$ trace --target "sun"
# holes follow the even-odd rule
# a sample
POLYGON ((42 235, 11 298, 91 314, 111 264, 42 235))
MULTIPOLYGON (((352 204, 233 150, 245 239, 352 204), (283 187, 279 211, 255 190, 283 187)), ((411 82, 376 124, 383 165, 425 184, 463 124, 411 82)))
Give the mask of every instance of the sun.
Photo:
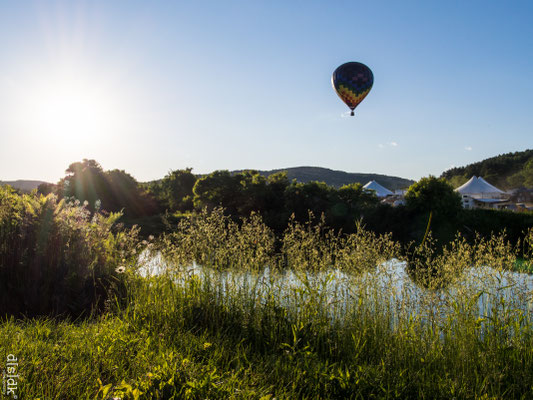
POLYGON ((115 123, 114 118, 116 111, 110 94, 96 84, 79 79, 71 78, 49 83, 45 86, 37 98, 36 117, 42 127, 55 136, 65 138, 74 135, 101 135, 109 131, 115 123))
POLYGON ((45 129, 56 132, 60 136, 65 134, 72 133, 81 130, 86 133, 90 133, 105 124, 107 117, 106 107, 102 102, 102 97, 89 87, 70 82, 62 82, 49 88, 43 94, 40 100, 37 111, 37 117, 42 123, 42 125, 45 129))
POLYGON ((31 130, 45 136, 48 142, 59 147, 82 147, 99 139, 108 138, 116 133, 120 122, 121 113, 119 104, 116 100, 116 94, 112 91, 101 81, 84 76, 60 75, 41 79, 26 90, 24 112, 25 118, 31 130))

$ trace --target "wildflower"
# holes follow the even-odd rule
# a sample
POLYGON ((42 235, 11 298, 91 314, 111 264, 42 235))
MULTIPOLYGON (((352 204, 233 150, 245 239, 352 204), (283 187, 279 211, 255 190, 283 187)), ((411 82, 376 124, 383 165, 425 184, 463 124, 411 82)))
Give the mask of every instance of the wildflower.
POLYGON ((203 349, 205 350, 212 346, 212 343, 206 342, 203 344, 203 349))
POLYGON ((119 266, 119 267, 115 269, 115 273, 116 272, 120 274, 124 273, 126 269, 124 266, 119 266))

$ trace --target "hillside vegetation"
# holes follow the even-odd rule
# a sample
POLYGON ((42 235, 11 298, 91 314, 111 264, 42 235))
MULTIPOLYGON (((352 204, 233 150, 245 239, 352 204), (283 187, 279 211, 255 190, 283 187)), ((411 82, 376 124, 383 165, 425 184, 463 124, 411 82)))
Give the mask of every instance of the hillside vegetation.
MULTIPOLYGON (((283 169, 256 171, 262 176, 266 177, 281 172, 286 172, 289 180, 295 180, 300 183, 307 183, 312 181, 323 182, 330 186, 337 188, 354 183, 358 183, 364 185, 369 181, 374 180, 391 190, 403 189, 409 187, 414 181, 400 177, 371 173, 352 173, 336 170, 332 170, 327 168, 302 166, 283 169)), ((15 181, 0 181, 0 185, 9 185, 16 189, 26 192, 36 189, 42 184, 46 184, 48 182, 32 180, 17 180, 15 181)), ((231 174, 239 174, 246 170, 238 170, 236 171, 231 171, 231 174)), ((151 185, 159 183, 161 179, 147 183, 147 185, 151 185)), ((199 177, 206 176, 201 174, 199 177)))
POLYGON ((46 184, 46 182, 38 180, 17 180, 13 181, 0 181, 0 186, 3 185, 8 185, 14 188, 24 192, 29 192, 33 190, 38 188, 41 184, 46 184))
MULTIPOLYGON (((330 186, 337 188, 354 183, 358 183, 364 185, 370 181, 375 180, 383 186, 391 190, 404 189, 410 186, 414 181, 400 177, 371 173, 349 173, 344 171, 332 170, 328 168, 305 166, 282 169, 278 169, 266 171, 256 171, 261 175, 266 177, 281 172, 286 172, 288 179, 291 180, 295 179, 300 183, 307 183, 312 181, 323 182, 330 186)), ((234 171, 231 173, 239 173, 243 171, 234 171)))
POLYGON ((466 166, 453 168, 444 172, 441 177, 449 181, 452 186, 457 187, 464 183, 474 175, 481 176, 492 184, 500 188, 505 190, 513 188, 524 187, 533 188, 533 150, 526 150, 521 152, 508 153, 489 158, 482 161, 470 164, 466 166))
POLYGON ((70 164, 66 171, 66 176, 55 185, 40 185, 37 192, 44 195, 52 193, 60 199, 70 201, 75 198, 91 212, 98 211, 121 213, 120 222, 130 227, 139 226, 142 237, 155 236, 172 229, 172 225, 191 212, 223 207, 226 215, 231 215, 235 219, 248 217, 253 212, 261 214, 266 225, 280 235, 286 229, 291 215, 300 223, 307 222, 310 211, 319 218, 323 215, 327 226, 339 232, 353 233, 359 220, 369 230, 379 234, 392 233, 394 239, 406 245, 412 241, 419 242, 427 229, 429 215, 432 211, 431 230, 441 245, 450 242, 459 232, 470 241, 475 240, 476 232, 488 238, 492 232, 501 232, 505 230, 509 240, 515 243, 522 242, 525 231, 533 225, 533 213, 518 214, 493 210, 489 213, 483 213, 478 210, 462 210, 451 187, 445 182, 439 183, 437 178, 422 179, 409 187, 412 195, 406 196, 406 206, 396 207, 380 203, 374 193, 365 191, 361 184, 355 183, 337 188, 322 182, 312 181, 304 183, 289 179, 287 172, 279 172, 265 177, 256 171, 246 171, 239 173, 227 171, 218 171, 199 177, 193 174, 191 169, 171 171, 161 180, 143 184, 137 182, 133 176, 122 170, 105 170, 94 160, 84 160, 70 164), (441 200, 450 198, 443 205, 441 200))

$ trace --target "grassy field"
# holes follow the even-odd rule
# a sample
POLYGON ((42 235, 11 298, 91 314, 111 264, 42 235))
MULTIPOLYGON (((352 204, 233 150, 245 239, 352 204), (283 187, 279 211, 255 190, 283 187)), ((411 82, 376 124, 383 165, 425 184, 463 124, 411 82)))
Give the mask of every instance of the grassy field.
MULTIPOLYGON (((135 242, 135 233, 109 231, 88 241, 109 264, 110 287, 102 307, 89 316, 17 318, 5 316, 0 325, 0 354, 2 366, 10 353, 18 359, 17 396, 26 399, 340 399, 403 398, 454 399, 533 398, 533 337, 531 288, 507 273, 516 263, 516 250, 500 236, 470 244, 459 237, 442 252, 436 253, 429 238, 423 248, 415 248, 416 257, 403 258, 400 246, 388 236, 376 236, 360 227, 355 234, 338 236, 316 221, 305 225, 292 221, 283 237, 277 239, 257 215, 237 224, 217 210, 183 219, 174 233, 152 242, 135 242), (157 264, 157 273, 150 273, 137 256, 162 254, 165 261, 157 264), (400 265, 409 274, 400 286, 397 275, 386 272, 389 265, 400 265), (126 248, 129 257, 119 257, 126 248)), ((86 216, 76 221, 77 230, 90 232, 107 221, 95 221, 86 216)))

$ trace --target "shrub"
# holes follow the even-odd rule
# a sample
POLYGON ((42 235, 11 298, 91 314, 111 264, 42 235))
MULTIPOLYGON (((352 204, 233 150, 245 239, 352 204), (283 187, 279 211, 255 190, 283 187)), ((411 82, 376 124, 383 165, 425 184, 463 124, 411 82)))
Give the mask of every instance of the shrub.
POLYGON ((126 267, 134 264, 138 230, 134 228, 126 232, 113 232, 112 227, 121 214, 92 214, 77 202, 58 201, 56 195, 18 195, 10 188, 0 188, 0 316, 12 315, 16 316, 57 315, 79 316, 92 310, 101 310, 105 302, 112 294, 124 289, 121 274, 126 267))
POLYGON ((252 213, 249 218, 243 218, 240 225, 234 222, 232 218, 224 214, 224 208, 216 207, 211 213, 205 208, 201 211, 189 215, 180 220, 175 232, 164 237, 163 241, 166 245, 163 249, 166 256, 173 259, 178 265, 189 265, 195 262, 203 266, 225 269, 230 267, 238 269, 259 269, 273 264, 275 240, 273 232, 264 224, 259 214, 252 213))
POLYGON ((364 230, 361 224, 357 224, 355 234, 339 234, 326 225, 324 214, 319 220, 309 211, 307 223, 299 223, 295 216, 291 216, 288 226, 277 242, 274 233, 263 221, 259 214, 254 213, 236 223, 231 217, 226 216, 223 208, 217 207, 210 211, 205 208, 201 211, 184 217, 173 232, 164 236, 160 246, 164 256, 175 265, 188 267, 195 263, 201 266, 224 270, 229 269, 244 271, 258 271, 268 267, 272 270, 325 271, 338 268, 346 272, 360 272, 371 269, 400 254, 400 246, 392 240, 390 234, 379 235, 364 230))
POLYGON ((406 204, 408 208, 424 212, 432 211, 437 218, 454 218, 462 209, 460 196, 454 190, 444 179, 438 179, 432 176, 420 180, 411 186, 409 188, 405 196, 406 204))

